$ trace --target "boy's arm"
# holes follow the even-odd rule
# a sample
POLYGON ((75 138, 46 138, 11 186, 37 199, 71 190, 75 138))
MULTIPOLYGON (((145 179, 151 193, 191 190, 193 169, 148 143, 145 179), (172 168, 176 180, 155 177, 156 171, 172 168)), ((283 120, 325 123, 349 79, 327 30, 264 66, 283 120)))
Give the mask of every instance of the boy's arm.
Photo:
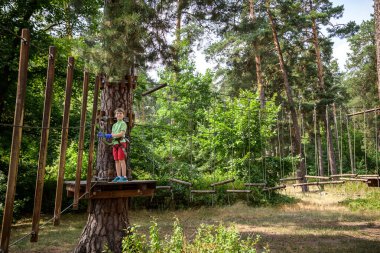
POLYGON ((112 134, 112 137, 115 138, 119 138, 124 137, 125 133, 126 132, 122 130, 122 131, 116 134, 112 134))

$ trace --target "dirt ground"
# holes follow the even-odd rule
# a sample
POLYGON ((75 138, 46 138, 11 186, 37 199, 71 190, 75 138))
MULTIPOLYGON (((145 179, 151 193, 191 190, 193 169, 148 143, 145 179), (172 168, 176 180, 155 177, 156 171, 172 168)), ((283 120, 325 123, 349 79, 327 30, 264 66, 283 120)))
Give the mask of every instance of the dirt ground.
MULTIPOLYGON (((200 224, 217 224, 222 223, 227 226, 232 225, 236 226, 241 233, 243 237, 250 235, 260 235, 259 249, 269 245, 270 252, 306 252, 310 253, 323 252, 380 252, 380 211, 351 211, 340 203, 348 196, 336 191, 327 189, 323 192, 315 191, 305 194, 288 187, 283 193, 294 197, 299 200, 295 203, 283 205, 276 207, 262 207, 258 208, 250 207, 242 202, 230 206, 218 207, 206 207, 175 211, 154 211, 144 210, 131 212, 130 219, 131 223, 140 226, 140 231, 147 232, 152 220, 156 219, 162 235, 170 233, 172 228, 174 217, 178 218, 185 232, 186 238, 191 239, 195 236, 196 230, 200 224)), ((73 249, 85 223, 85 214, 78 215, 70 214, 63 217, 62 226, 58 227, 49 226, 40 232, 40 242, 31 244, 26 240, 10 248, 10 252, 69 252, 73 249)), ((12 233, 15 239, 27 231, 30 222, 26 220, 22 223, 18 223, 12 233)), ((358 193, 354 196, 360 197, 358 193)))

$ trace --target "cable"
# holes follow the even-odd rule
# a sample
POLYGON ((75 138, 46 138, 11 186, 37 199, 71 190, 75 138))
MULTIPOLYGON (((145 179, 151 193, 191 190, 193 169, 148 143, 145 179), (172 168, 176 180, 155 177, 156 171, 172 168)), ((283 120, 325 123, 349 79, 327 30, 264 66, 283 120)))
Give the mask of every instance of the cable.
MULTIPOLYGON (((15 245, 19 242, 25 239, 25 238, 34 234, 34 231, 31 231, 31 232, 27 234, 13 242, 9 244, 9 247, 11 247, 15 245)), ((54 220, 55 216, 53 216, 53 217, 44 223, 40 226, 39 227, 40 229, 44 227, 49 223, 54 220)), ((68 210, 68 209, 72 207, 74 203, 72 203, 68 206, 63 210, 62 210, 60 214, 62 214, 68 210)), ((80 196, 78 200, 82 199, 87 194, 87 192, 80 196)), ((90 188, 90 192, 91 190, 97 183, 96 181, 93 186, 90 188)))

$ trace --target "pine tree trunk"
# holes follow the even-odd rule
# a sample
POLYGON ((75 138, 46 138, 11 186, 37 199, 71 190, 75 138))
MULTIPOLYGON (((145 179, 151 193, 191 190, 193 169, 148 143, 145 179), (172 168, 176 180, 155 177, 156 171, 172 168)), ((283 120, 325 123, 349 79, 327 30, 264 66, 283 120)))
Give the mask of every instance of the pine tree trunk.
POLYGON ((81 235, 81 237, 77 247, 74 251, 76 253, 93 253, 102 252, 106 247, 115 253, 121 252, 122 246, 122 239, 126 234, 126 230, 129 226, 128 211, 128 198, 120 198, 116 199, 96 199, 90 201, 89 212, 87 223, 81 235))
MULTIPOLYGON (((291 115, 290 114, 293 124, 293 146, 294 152, 300 157, 300 161, 298 165, 297 176, 304 178, 306 171, 304 155, 301 143, 301 134, 298 119, 297 113, 294 104, 292 90, 289 83, 288 78, 287 72, 285 68, 285 63, 283 57, 281 48, 278 39, 277 32, 274 21, 272 15, 270 11, 270 0, 267 0, 266 3, 267 12, 270 24, 272 31, 273 39, 276 49, 278 56, 279 61, 282 75, 284 80, 284 85, 287 98, 291 115)), ((302 191, 307 191, 307 187, 306 186, 302 187, 302 191)), ((299 181, 300 183, 305 182, 305 179, 299 181)))
MULTIPOLYGON (((258 43, 255 41, 254 43, 253 41, 253 46, 255 53, 256 76, 257 80, 257 89, 259 96, 260 103, 262 108, 265 106, 265 92, 263 84, 262 72, 261 67, 261 55, 260 55, 258 43)), ((249 0, 250 11, 250 15, 249 16, 253 23, 256 22, 256 18, 254 4, 254 0, 249 0)))
POLYGON ((380 98, 380 0, 374 0, 374 11, 376 38, 376 48, 377 66, 377 80, 378 92, 379 100, 380 98))
MULTIPOLYGON (((129 227, 128 210, 128 198, 114 198, 110 199, 89 199, 89 214, 86 226, 84 228, 78 244, 74 252, 102 252, 105 245, 113 252, 121 252, 121 248, 122 240, 125 235, 125 230, 129 227)), ((129 77, 129 82, 123 81, 119 83, 111 83, 105 82, 104 88, 101 93, 101 112, 105 115, 99 123, 100 128, 103 132, 110 133, 114 122, 114 110, 120 107, 124 109, 129 120, 129 122, 133 119, 132 112, 133 96, 132 92, 133 88, 133 80, 129 77)), ((103 142, 99 141, 98 146, 96 171, 99 178, 116 177, 115 164, 112 154, 112 147, 103 142)), ((133 124, 128 123, 128 135, 133 124)))
MULTIPOLYGON (((333 174, 337 174, 336 171, 336 166, 334 149, 332 136, 330 123, 329 122, 329 114, 326 106, 323 106, 322 111, 322 115, 324 122, 326 133, 327 142, 328 148, 328 156, 331 172, 333 174)), ((323 64, 322 62, 320 50, 318 36, 318 31, 315 19, 312 19, 313 42, 315 50, 316 56, 316 61, 318 72, 318 85, 321 92, 325 93, 324 75, 323 64)), ((312 3, 310 2, 311 10, 312 8, 312 3)))
POLYGON ((322 143, 321 138, 320 127, 318 119, 315 120, 317 120, 316 125, 316 131, 317 145, 318 155, 317 153, 318 164, 319 176, 324 176, 324 172, 323 157, 322 143))

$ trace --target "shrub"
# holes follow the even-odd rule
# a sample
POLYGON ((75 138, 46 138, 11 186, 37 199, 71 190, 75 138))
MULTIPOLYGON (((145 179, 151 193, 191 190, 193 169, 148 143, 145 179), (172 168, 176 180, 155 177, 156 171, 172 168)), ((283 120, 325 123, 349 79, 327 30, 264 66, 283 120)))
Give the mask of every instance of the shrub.
MULTIPOLYGON (((260 236, 253 237, 249 235, 246 239, 242 239, 239 233, 235 227, 226 227, 221 224, 217 226, 201 224, 197 231, 193 241, 187 241, 178 219, 175 219, 173 226, 173 230, 171 235, 166 235, 164 239, 161 239, 159 235, 159 230, 156 220, 152 221, 152 224, 149 229, 149 240, 145 235, 138 233, 138 227, 131 227, 123 241, 122 246, 122 252, 138 252, 155 253, 168 252, 177 253, 186 252, 190 253, 217 252, 225 253, 234 252, 243 252, 252 253, 257 252, 258 245, 257 245, 260 240, 260 236)), ((265 247, 259 251, 262 252, 269 252, 269 250, 265 247)))

